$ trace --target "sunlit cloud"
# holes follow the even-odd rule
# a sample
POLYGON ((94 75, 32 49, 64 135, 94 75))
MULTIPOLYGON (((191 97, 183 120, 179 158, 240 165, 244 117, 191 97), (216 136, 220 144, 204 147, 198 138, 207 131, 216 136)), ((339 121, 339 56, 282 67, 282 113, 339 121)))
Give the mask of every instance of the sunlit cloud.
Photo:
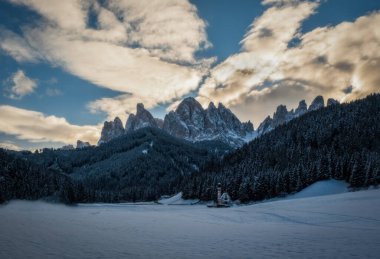
POLYGON ((99 138, 101 125, 93 126, 82 126, 70 124, 63 118, 50 115, 49 116, 39 112, 22 109, 7 105, 0 105, 0 132, 7 134, 12 135, 21 140, 27 140, 31 142, 59 142, 69 144, 74 144, 78 140, 87 141, 93 144, 96 144, 99 138))
POLYGON ((16 61, 21 62, 38 62, 42 58, 37 50, 33 49, 25 39, 17 34, 13 32, 2 27, 0 27, 0 50, 4 51, 13 57, 16 61))
MULTIPOLYGON (((300 99, 305 99, 309 103, 317 95, 348 101, 379 91, 380 79, 380 36, 378 28, 380 21, 380 12, 374 12, 358 18, 351 22, 343 22, 334 26, 322 26, 306 32, 302 29, 303 22, 317 12, 321 1, 291 0, 262 0, 265 11, 253 20, 241 40, 241 50, 213 67, 216 57, 199 58, 196 53, 212 46, 207 37, 206 30, 207 24, 198 14, 197 8, 189 1, 179 0, 143 0, 139 1, 125 0, 90 1, 74 0, 67 1, 53 0, 7 0, 16 5, 26 7, 38 14, 40 19, 20 27, 20 33, 16 33, 4 27, 0 28, 0 49, 21 63, 42 62, 62 69, 97 86, 109 89, 117 93, 115 98, 106 97, 90 101, 86 106, 91 113, 104 112, 109 120, 118 115, 124 122, 130 112, 135 112, 136 104, 141 102, 149 109, 163 104, 168 106, 167 110, 174 109, 184 96, 194 93, 204 107, 211 101, 223 103, 237 113, 241 120, 253 120, 256 126, 281 103, 295 109, 300 99)), ((78 138, 95 144, 101 127, 72 125, 64 119, 10 106, 0 106, 3 111, 12 112, 16 117, 2 115, 2 123, 6 126, 0 131, 31 141, 58 141, 73 144, 78 138), (54 132, 59 125, 66 129, 70 136, 54 132), (20 123, 22 117, 32 125, 20 123), (38 118, 39 124, 27 118, 38 118), (88 132, 82 136, 83 130, 88 132)), ((6 94, 13 99, 19 99, 35 90, 37 83, 20 70, 9 81, 6 94)), ((65 90, 49 86, 44 93, 49 96, 59 95, 65 90)))
POLYGON ((273 112, 278 104, 287 104, 289 109, 296 107, 300 99, 306 99, 309 104, 316 95, 335 98, 341 101, 351 100, 380 90, 379 77, 380 35, 376 33, 380 20, 380 14, 377 12, 358 18, 353 22, 344 22, 335 26, 320 27, 301 35, 300 29, 303 21, 315 13, 320 2, 300 1, 280 1, 268 0, 262 2, 269 7, 261 16, 255 19, 241 42, 242 46, 241 52, 231 56, 211 70, 210 76, 200 88, 198 98, 204 104, 211 100, 224 103, 235 111, 242 120, 250 119, 254 121, 257 126, 265 117, 273 112), (290 44, 296 38, 300 44, 290 44))
MULTIPOLYGON (((2 49, 19 61, 30 60, 37 61, 42 60, 67 71, 100 87, 104 87, 121 93, 118 98, 94 100, 89 106, 93 112, 96 109, 108 113, 109 117, 115 115, 115 106, 128 94, 134 97, 128 99, 128 105, 124 109, 119 111, 118 115, 122 116, 137 104, 133 101, 145 100, 149 99, 152 107, 159 103, 168 102, 197 89, 200 81, 211 65, 215 58, 197 59, 194 54, 200 50, 211 46, 207 39, 206 30, 206 23, 198 16, 196 7, 187 1, 176 0, 162 1, 144 1, 112 0, 106 1, 101 4, 97 1, 63 1, 11 0, 12 3, 25 6, 35 11, 41 15, 42 19, 37 23, 23 27, 22 37, 17 35, 19 41, 23 43, 14 50, 11 46, 2 49), (89 16, 90 12, 95 21, 90 25, 89 16), (38 54, 33 54, 36 50, 38 54)), ((8 35, 13 33, 7 30, 8 35)), ((0 42, 10 41, 5 39, 0 42)))

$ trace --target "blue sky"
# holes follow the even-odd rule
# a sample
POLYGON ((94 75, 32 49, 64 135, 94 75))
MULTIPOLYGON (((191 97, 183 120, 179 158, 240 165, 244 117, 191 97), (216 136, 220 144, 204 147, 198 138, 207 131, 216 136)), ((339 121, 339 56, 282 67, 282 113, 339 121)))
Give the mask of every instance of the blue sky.
POLYGON ((77 3, 53 7, 53 1, 2 0, 0 4, 0 78, 1 87, 0 102, 2 122, 11 126, 0 129, 0 143, 5 147, 34 148, 67 144, 80 137, 94 142, 104 121, 120 114, 125 123, 126 113, 134 112, 136 102, 143 102, 152 112, 154 116, 161 117, 182 98, 189 95, 196 97, 204 106, 208 101, 223 102, 243 120, 253 120, 256 128, 263 117, 272 113, 280 102, 292 109, 300 99, 309 100, 317 94, 334 97, 342 101, 354 99, 379 89, 371 83, 360 78, 363 74, 378 72, 377 53, 373 53, 373 60, 369 63, 365 44, 376 45, 379 36, 370 37, 352 52, 358 53, 345 58, 334 56, 348 37, 369 30, 369 34, 374 33, 365 24, 379 28, 377 13, 380 9, 380 2, 372 0, 280 1, 266 0, 266 2, 247 0, 206 0, 176 1, 148 2, 152 8, 143 9, 136 1, 89 1, 85 7, 78 8, 77 3), (323 66, 315 68, 311 61, 314 54, 317 60, 329 60, 323 66), (261 42, 258 35, 264 27, 270 34, 261 42), (25 121, 48 123, 44 128, 39 125, 24 126, 25 121), (328 51, 319 51, 323 42, 331 42, 328 51), (341 90, 353 84, 353 93, 343 94, 341 90), (70 137, 55 132, 61 127, 70 137), (317 71, 321 79, 315 78, 310 71, 317 71), (313 88, 316 79, 323 86, 313 88), (308 85, 299 86, 299 82, 313 82, 308 85), (88 8, 84 15, 78 9, 88 8), (356 21, 361 16, 367 17, 362 21, 356 21), (322 33, 317 34, 318 28, 324 28, 322 33), (286 46, 277 49, 285 40, 286 46), (341 26, 345 22, 349 22, 349 26, 341 26), (280 14, 285 17, 276 21, 280 14), (340 67, 349 67, 344 72, 340 67), (275 48, 265 49, 272 44, 275 48))

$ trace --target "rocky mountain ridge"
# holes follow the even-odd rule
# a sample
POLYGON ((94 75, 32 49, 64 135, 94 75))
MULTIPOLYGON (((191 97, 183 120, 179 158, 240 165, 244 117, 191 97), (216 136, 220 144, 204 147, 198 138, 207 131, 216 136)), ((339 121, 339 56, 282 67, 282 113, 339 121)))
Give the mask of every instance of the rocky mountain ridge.
POLYGON ((117 116, 113 121, 105 122, 101 133, 101 137, 98 144, 102 144, 122 135, 135 130, 146 127, 160 128, 173 136, 190 141, 194 142, 206 140, 219 140, 232 146, 237 147, 242 145, 246 142, 245 139, 251 137, 254 133, 253 125, 250 121, 242 123, 232 112, 230 109, 226 108, 223 104, 219 103, 217 108, 211 101, 207 109, 203 109, 200 103, 192 97, 188 97, 183 100, 175 110, 168 113, 165 117, 163 121, 152 116, 150 112, 145 109, 142 103, 137 104, 136 114, 130 114, 124 128, 120 119, 117 116))
MULTIPOLYGON (((192 97, 187 97, 180 103, 176 109, 166 114, 164 120, 153 117, 151 113, 145 109, 142 103, 137 104, 136 110, 136 114, 130 113, 124 128, 120 118, 117 117, 112 121, 105 122, 101 133, 101 137, 98 144, 102 144, 122 135, 145 127, 159 128, 173 136, 193 142, 208 140, 219 140, 233 147, 238 147, 251 140, 257 136, 268 132, 280 125, 311 111, 317 110, 325 106, 324 98, 318 95, 307 108, 306 100, 301 100, 297 108, 293 110, 288 111, 286 105, 279 105, 272 117, 268 116, 259 126, 255 132, 253 125, 250 121, 246 122, 241 122, 234 114, 231 110, 227 108, 220 102, 217 107, 212 101, 205 110, 198 101, 192 97)), ((338 104, 340 103, 336 100, 329 98, 327 102, 327 106, 338 104)))
MULTIPOLYGON (((312 102, 308 108, 305 100, 301 100, 297 108, 293 110, 288 111, 286 105, 279 105, 277 108, 275 113, 273 115, 273 119, 269 116, 260 124, 257 130, 257 136, 268 132, 272 130, 278 126, 287 122, 304 114, 308 112, 314 111, 319 109, 325 107, 325 104, 323 96, 317 96, 312 102)), ((329 98, 327 102, 327 106, 339 104, 339 102, 333 98, 329 98)))

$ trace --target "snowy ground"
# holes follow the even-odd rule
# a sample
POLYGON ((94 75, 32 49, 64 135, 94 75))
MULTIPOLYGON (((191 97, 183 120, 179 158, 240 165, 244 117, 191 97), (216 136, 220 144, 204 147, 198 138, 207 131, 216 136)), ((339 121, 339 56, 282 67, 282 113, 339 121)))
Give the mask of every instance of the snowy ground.
POLYGON ((163 205, 194 205, 198 203, 199 201, 198 199, 190 200, 186 200, 182 199, 182 192, 179 193, 169 198, 165 199, 161 199, 157 202, 163 205))
POLYGON ((379 258, 380 252, 380 190, 364 191, 295 199, 287 199, 253 205, 219 209, 206 207, 202 205, 182 206, 148 205, 91 205, 72 207, 35 202, 15 201, 0 208, 0 258, 379 258))
POLYGON ((332 180, 324 180, 326 181, 322 181, 315 183, 301 191, 293 195, 289 195, 286 199, 295 199, 312 197, 337 194, 348 192, 348 188, 349 184, 348 183, 344 181, 332 180))

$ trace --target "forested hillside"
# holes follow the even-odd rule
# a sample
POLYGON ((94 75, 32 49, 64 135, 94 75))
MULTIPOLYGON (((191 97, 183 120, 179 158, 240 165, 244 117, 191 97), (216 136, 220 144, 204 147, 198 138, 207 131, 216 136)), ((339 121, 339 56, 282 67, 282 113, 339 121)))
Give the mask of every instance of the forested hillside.
MULTIPOLYGON (((59 184, 65 191, 65 193, 54 193, 65 197, 61 199, 70 202, 109 202, 154 200, 163 195, 169 195, 179 191, 181 181, 183 177, 197 170, 210 160, 218 158, 230 150, 229 146, 220 142, 212 141, 193 143, 178 139, 157 128, 144 128, 139 130, 129 133, 97 147, 89 147, 72 150, 60 150, 44 149, 41 153, 21 152, 14 152, 13 156, 3 153, 21 165, 12 169, 17 176, 13 179, 16 185, 25 186, 41 195, 34 196, 28 192, 18 195, 5 189, 6 195, 5 199, 18 198, 36 199, 42 197, 45 192, 41 192, 46 182, 50 183, 50 171, 63 176, 69 181, 64 184, 59 184)), ((9 166, 9 162, 4 162, 2 171, 9 166)), ((55 192, 50 191, 45 194, 50 195, 55 192)))
POLYGON ((20 199, 33 200, 50 197, 56 201, 67 203, 71 203, 74 198, 73 193, 69 193, 68 191, 72 190, 72 182, 68 176, 50 168, 50 169, 21 158, 17 157, 13 154, 8 153, 2 149, 0 149, 0 203, 13 199, 20 199))
POLYGON ((243 201, 260 200, 298 191, 307 186, 319 180, 331 178, 347 180, 353 188, 371 185, 377 185, 380 181, 380 95, 376 94, 348 104, 335 105, 317 110, 306 114, 256 139, 235 152, 225 157, 221 162, 217 161, 210 163, 199 172, 195 172, 184 180, 183 189, 185 198, 200 198, 204 200, 211 200, 215 196, 217 182, 221 183, 224 190, 228 192, 233 198, 243 201))
POLYGON ((364 99, 347 104, 338 104, 310 112, 278 127, 230 154, 231 148, 222 142, 212 141, 193 143, 176 138, 157 128, 144 128, 127 134, 96 147, 88 147, 71 150, 59 150, 45 149, 41 152, 20 152, 0 150, 0 203, 12 199, 35 199, 46 198, 67 203, 80 202, 111 202, 156 200, 163 195, 169 195, 182 191, 185 198, 213 199, 216 192, 216 186, 219 181, 225 190, 234 198, 243 201, 260 200, 298 191, 316 181, 330 178, 347 180, 353 188, 379 184, 380 180, 380 95, 372 95, 364 99))

